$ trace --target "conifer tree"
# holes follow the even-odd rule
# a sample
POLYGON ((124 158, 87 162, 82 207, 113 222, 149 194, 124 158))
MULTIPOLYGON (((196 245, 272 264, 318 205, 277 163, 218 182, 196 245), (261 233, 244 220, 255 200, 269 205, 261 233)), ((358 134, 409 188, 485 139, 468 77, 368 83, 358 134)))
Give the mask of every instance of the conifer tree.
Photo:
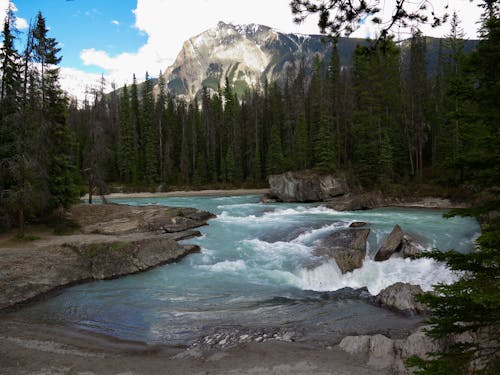
POLYGON ((282 148, 282 142, 281 138, 280 131, 278 124, 272 124, 270 143, 268 148, 267 161, 267 166, 266 171, 268 175, 273 174, 278 174, 283 172, 284 158, 282 148))
POLYGON ((158 180, 158 172, 157 135, 156 128, 154 124, 154 109, 153 88, 151 79, 148 73, 146 73, 146 79, 143 86, 142 95, 141 122, 143 156, 142 160, 143 164, 141 166, 144 171, 144 179, 147 184, 152 184, 158 180))
MULTIPOLYGON (((19 126, 25 126, 20 122, 21 97, 21 82, 19 60, 19 55, 15 47, 15 16, 10 3, 7 11, 7 15, 3 25, 2 35, 3 43, 0 49, 1 79, 0 102, 0 205, 0 214, 6 214, 2 209, 7 209, 11 206, 10 212, 18 211, 14 208, 18 202, 16 198, 16 193, 19 183, 19 177, 15 171, 22 155, 18 153, 19 149, 20 131, 19 126)), ((24 227, 24 219, 19 218, 22 222, 21 226, 24 227)), ((19 207, 19 212, 23 211, 23 207, 19 207)), ((23 229, 21 229, 21 235, 23 235, 23 229)), ((24 188, 20 186, 20 191, 24 188)))
POLYGON ((411 173, 421 180, 423 168, 423 151, 428 137, 427 133, 428 125, 426 122, 425 108, 426 102, 426 68, 425 59, 426 39, 421 33, 417 31, 412 36, 410 43, 410 56, 406 81, 407 105, 406 121, 407 127, 408 139, 409 159, 411 163, 411 173))
POLYGON ((66 112, 67 104, 65 96, 59 85, 59 70, 57 66, 62 59, 58 56, 60 51, 54 38, 48 37, 48 30, 45 25, 45 19, 39 12, 34 32, 34 38, 36 55, 41 63, 42 109, 42 118, 46 122, 48 141, 48 171, 47 175, 51 206, 55 208, 66 208, 77 199, 78 191, 74 181, 75 176, 74 165, 72 158, 72 143, 70 130, 67 123, 67 116, 66 112))
POLYGON ((138 180, 144 181, 144 143, 141 117, 141 113, 138 89, 137 84, 137 79, 134 73, 132 83, 130 89, 130 99, 131 119, 134 137, 134 144, 137 150, 136 165, 137 176, 138 180))
POLYGON ((124 182, 129 183, 137 183, 137 150, 135 146, 134 128, 132 124, 130 103, 130 99, 127 85, 124 85, 120 101, 120 142, 119 146, 120 152, 120 157, 121 175, 124 182))
POLYGON ((309 163, 308 160, 308 143, 307 126, 306 121, 303 114, 300 114, 297 120, 297 125, 295 129, 294 138, 293 154, 294 156, 294 167, 299 170, 306 169, 309 163))

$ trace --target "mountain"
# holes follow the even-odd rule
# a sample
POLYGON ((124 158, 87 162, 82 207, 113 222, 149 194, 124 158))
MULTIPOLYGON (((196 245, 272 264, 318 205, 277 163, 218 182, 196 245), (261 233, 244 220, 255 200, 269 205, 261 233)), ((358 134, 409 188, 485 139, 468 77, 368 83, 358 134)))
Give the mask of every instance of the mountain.
MULTIPOLYGON (((328 61, 330 57, 332 46, 324 35, 306 35, 281 33, 269 27, 255 24, 245 25, 235 25, 219 22, 217 26, 187 40, 184 44, 174 63, 168 67, 163 75, 168 91, 190 101, 199 94, 204 86, 212 90, 224 87, 227 77, 237 94, 241 95, 249 88, 263 87, 265 81, 272 82, 283 82, 289 72, 294 73, 303 65, 306 75, 310 73, 316 56, 328 61)), ((353 52, 357 45, 367 45, 367 40, 352 38, 339 38, 338 46, 341 66, 350 66, 353 52)), ((439 39, 427 38, 427 50, 428 72, 435 72, 438 64, 439 39)), ((472 50, 478 41, 466 41, 466 51, 472 50)), ((408 40, 401 42, 404 57, 409 46, 408 40)))
MULTIPOLYGON (((331 49, 331 44, 326 41, 323 35, 284 34, 266 26, 253 24, 247 25, 235 25, 219 22, 217 26, 202 33, 186 41, 172 66, 167 68, 163 76, 169 91, 189 99, 193 99, 205 85, 209 89, 215 90, 225 85, 226 76, 237 93, 241 94, 248 88, 262 87, 266 79, 270 82, 285 79, 288 69, 297 69, 302 63, 307 71, 311 69, 315 56, 326 57, 331 49)), ((351 54, 358 43, 366 43, 361 39, 342 39, 339 46, 341 53, 341 64, 348 64, 351 54)))

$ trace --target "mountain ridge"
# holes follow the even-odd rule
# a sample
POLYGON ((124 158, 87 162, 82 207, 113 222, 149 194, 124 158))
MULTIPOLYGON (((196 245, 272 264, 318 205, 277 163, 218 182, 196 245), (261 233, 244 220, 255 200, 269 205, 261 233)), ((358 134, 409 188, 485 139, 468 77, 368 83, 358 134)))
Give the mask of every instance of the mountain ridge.
MULTIPOLYGON (((284 82, 288 73, 296 72, 302 67, 308 76, 312 70, 315 57, 328 61, 331 55, 332 44, 328 42, 328 37, 320 34, 304 34, 284 33, 265 25, 256 24, 236 25, 220 21, 216 26, 190 38, 185 42, 174 63, 165 70, 163 77, 168 91, 177 96, 190 101, 199 95, 204 86, 211 91, 216 91, 225 85, 227 79, 237 94, 242 95, 247 90, 265 86, 265 82, 284 82)), ((369 40, 357 38, 339 38, 337 45, 339 53, 340 64, 345 67, 351 65, 351 57, 357 45, 368 45, 369 40)), ((427 49, 428 71, 436 71, 439 39, 427 37, 427 49)), ((471 51, 477 43, 477 40, 465 40, 465 51, 471 51)), ((403 49, 408 48, 404 40, 400 42, 403 49)), ((154 89, 158 92, 158 86, 154 89)))

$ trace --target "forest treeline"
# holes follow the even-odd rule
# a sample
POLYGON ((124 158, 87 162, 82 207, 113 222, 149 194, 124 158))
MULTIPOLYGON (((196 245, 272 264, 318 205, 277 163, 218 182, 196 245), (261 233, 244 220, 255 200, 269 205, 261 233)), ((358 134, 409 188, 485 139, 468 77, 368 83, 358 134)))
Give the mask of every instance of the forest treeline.
POLYGON ((456 15, 452 19, 449 35, 440 41, 438 72, 429 76, 426 68, 426 38, 416 32, 403 48, 388 37, 374 46, 357 46, 350 67, 340 66, 338 52, 333 41, 331 56, 326 62, 316 58, 311 76, 306 76, 306 68, 289 69, 284 83, 268 82, 238 97, 228 80, 217 92, 204 88, 195 101, 188 103, 167 92, 161 74, 157 86, 147 74, 144 83, 138 84, 134 75, 132 84, 108 94, 104 92, 105 82, 91 91, 83 103, 67 99, 58 84, 59 49, 54 38, 48 37, 44 17, 39 14, 26 39, 26 49, 20 53, 14 48, 14 14, 10 11, 2 32, 4 43, 0 53, 2 72, 0 150, 1 169, 0 196, 4 226, 9 217, 19 216, 19 226, 26 216, 37 217, 56 208, 66 207, 83 192, 106 192, 108 184, 120 184, 139 189, 168 189, 172 187, 264 186, 268 175, 291 170, 314 169, 320 171, 348 173, 353 181, 369 188, 389 183, 430 182, 458 186, 484 172, 477 166, 498 156, 496 130, 491 125, 498 116, 492 106, 484 106, 489 94, 484 94, 483 83, 495 76, 484 73, 481 61, 492 57, 479 51, 490 47, 493 42, 487 37, 480 42, 478 50, 468 55, 464 51, 463 33, 456 15))
POLYGON ((403 49, 388 38, 375 48, 359 46, 355 51, 351 67, 340 67, 337 48, 333 45, 330 60, 315 59, 312 76, 306 76, 303 68, 287 71, 287 80, 281 85, 271 81, 238 98, 229 81, 216 92, 205 88, 194 102, 188 103, 166 92, 162 74, 156 89, 147 74, 145 83, 138 85, 135 78, 130 86, 108 95, 98 88, 79 110, 75 105, 70 110, 70 124, 77 144, 76 163, 84 178, 94 184, 112 182, 140 186, 169 186, 264 185, 267 175, 292 170, 312 169, 347 172, 362 185, 371 186, 392 182, 429 181, 456 185, 465 182, 475 171, 462 162, 471 152, 486 151, 483 135, 487 136, 488 131, 482 121, 469 121, 479 111, 474 94, 477 78, 469 56, 464 53, 463 34, 455 15, 448 37, 440 41, 438 73, 429 77, 426 70, 426 38, 416 32, 403 49))

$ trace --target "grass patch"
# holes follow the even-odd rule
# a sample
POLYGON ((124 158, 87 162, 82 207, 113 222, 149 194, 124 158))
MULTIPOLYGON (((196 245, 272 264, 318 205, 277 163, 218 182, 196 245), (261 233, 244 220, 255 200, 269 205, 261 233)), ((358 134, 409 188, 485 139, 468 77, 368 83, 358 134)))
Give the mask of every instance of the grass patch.
POLYGON ((26 234, 23 236, 22 237, 19 233, 12 238, 12 239, 16 241, 30 242, 35 241, 41 239, 41 237, 34 235, 30 234, 26 234))
POLYGON ((104 252, 114 251, 115 252, 123 252, 129 248, 130 243, 124 242, 116 242, 112 243, 94 243, 88 246, 87 250, 84 254, 90 259, 92 259, 104 252))
POLYGON ((112 250, 117 251, 122 251, 128 248, 129 244, 130 243, 120 242, 114 242, 116 243, 112 243, 110 247, 111 247, 112 250))
POLYGON ((75 221, 67 217, 61 212, 55 212, 49 216, 44 220, 46 225, 53 230, 54 235, 68 235, 74 233, 80 229, 80 225, 75 221))

